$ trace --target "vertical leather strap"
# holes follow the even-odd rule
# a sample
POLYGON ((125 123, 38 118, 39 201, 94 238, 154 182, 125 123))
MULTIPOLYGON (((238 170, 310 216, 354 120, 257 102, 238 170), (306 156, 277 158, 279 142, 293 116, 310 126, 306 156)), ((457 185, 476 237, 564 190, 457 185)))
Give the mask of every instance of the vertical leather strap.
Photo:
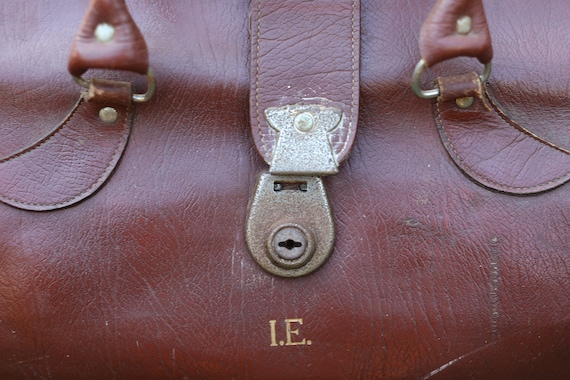
POLYGON ((339 163, 347 157, 355 137, 358 115, 359 87, 360 7, 360 0, 339 0, 332 2, 325 0, 251 0, 251 77, 250 114, 253 135, 256 147, 267 163, 271 164, 279 133, 268 123, 265 112, 269 108, 298 104, 331 107, 342 110, 340 122, 332 131, 327 131, 335 163, 339 163))

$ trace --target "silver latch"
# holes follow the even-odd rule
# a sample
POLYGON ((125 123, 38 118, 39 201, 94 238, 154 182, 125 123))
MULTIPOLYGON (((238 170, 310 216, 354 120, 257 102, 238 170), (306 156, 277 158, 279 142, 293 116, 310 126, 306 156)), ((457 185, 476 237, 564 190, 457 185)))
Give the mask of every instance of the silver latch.
POLYGON ((343 116, 342 109, 311 104, 307 105, 298 104, 266 109, 265 116, 270 126, 279 133, 270 167, 270 173, 262 174, 258 181, 255 193, 251 201, 246 227, 246 240, 251 254, 258 264, 271 273, 283 277, 298 277, 311 273, 322 265, 330 255, 334 246, 335 234, 334 223, 322 176, 338 173, 338 165, 328 134, 341 123, 343 116))
POLYGON ((302 105, 298 104, 281 107, 273 107, 265 110, 265 115, 269 125, 278 132, 278 137, 270 167, 270 173, 281 175, 299 175, 322 176, 336 174, 338 170, 338 164, 329 139, 329 133, 338 126, 342 118, 343 113, 341 109, 333 107, 327 107, 319 105, 302 105))

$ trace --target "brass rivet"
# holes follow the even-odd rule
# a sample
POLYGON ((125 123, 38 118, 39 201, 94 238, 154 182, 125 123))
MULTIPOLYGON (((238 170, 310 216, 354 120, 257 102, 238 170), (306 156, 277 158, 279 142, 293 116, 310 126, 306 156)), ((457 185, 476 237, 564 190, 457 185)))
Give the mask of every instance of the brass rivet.
POLYGON ((113 40, 115 33, 115 28, 111 25, 106 23, 102 23, 98 25, 97 26, 94 33, 94 34, 97 40, 101 43, 107 43, 113 40))
POLYGON ((296 116, 294 122, 295 127, 298 131, 303 132, 310 132, 314 127, 314 119, 311 113, 307 112, 303 112, 296 116))
POLYGON ((458 34, 464 35, 469 34, 472 30, 472 20, 470 16, 464 16, 459 18, 456 22, 456 30, 458 34))
POLYGON ((100 120, 107 124, 111 124, 117 121, 118 117, 118 113, 114 108, 110 107, 105 107, 100 110, 99 114, 100 120))
POLYGON ((472 97, 463 97, 465 98, 460 98, 456 99, 456 105, 460 108, 465 109, 470 107, 474 102, 474 98, 472 97))

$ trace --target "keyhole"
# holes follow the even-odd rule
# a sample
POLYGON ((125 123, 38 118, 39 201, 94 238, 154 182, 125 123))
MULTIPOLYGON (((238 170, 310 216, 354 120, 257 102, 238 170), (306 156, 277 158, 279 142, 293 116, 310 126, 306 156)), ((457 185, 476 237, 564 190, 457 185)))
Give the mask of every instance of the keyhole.
POLYGON ((285 248, 289 250, 294 250, 292 249, 297 248, 302 247, 302 243, 294 241, 295 240, 289 239, 285 241, 283 241, 278 243, 278 246, 281 247, 285 248))

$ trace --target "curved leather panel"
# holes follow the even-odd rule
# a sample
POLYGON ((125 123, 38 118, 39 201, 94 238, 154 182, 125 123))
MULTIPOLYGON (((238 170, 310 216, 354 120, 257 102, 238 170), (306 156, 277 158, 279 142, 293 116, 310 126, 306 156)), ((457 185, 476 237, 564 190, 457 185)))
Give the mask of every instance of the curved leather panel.
POLYGON ((149 56, 146 43, 140 31, 130 14, 124 0, 92 0, 86 15, 72 46, 68 64, 68 71, 75 76, 80 76, 89 69, 94 68, 115 69, 133 71, 145 76, 149 66, 149 56), (99 42, 95 36, 95 30, 99 24, 108 24, 114 28, 114 36, 110 42, 99 42))
POLYGON ((489 29, 483 6, 482 0, 438 0, 426 20, 421 30, 419 42, 421 55, 428 67, 444 60, 461 56, 469 56, 478 58, 481 63, 485 64, 491 61, 493 56, 493 51, 489 29), (469 33, 461 34, 457 32, 457 23, 458 19, 465 16, 470 16, 472 28, 469 33))
POLYGON ((79 202, 95 192, 109 177, 119 160, 125 148, 130 131, 131 115, 128 108, 124 106, 114 106, 120 116, 114 124, 104 124, 97 115, 102 106, 96 103, 85 102, 82 95, 71 112, 59 126, 35 144, 14 154, 0 160, 0 201, 22 209, 40 211, 59 209, 79 202))
POLYGON ((461 109, 452 101, 438 101, 437 106, 437 124, 444 146, 457 165, 470 177, 486 187, 511 194, 531 194, 549 190, 562 184, 570 179, 570 152, 547 141, 532 133, 521 125, 510 119, 485 89, 481 99, 475 99, 474 103, 469 109, 461 109))

